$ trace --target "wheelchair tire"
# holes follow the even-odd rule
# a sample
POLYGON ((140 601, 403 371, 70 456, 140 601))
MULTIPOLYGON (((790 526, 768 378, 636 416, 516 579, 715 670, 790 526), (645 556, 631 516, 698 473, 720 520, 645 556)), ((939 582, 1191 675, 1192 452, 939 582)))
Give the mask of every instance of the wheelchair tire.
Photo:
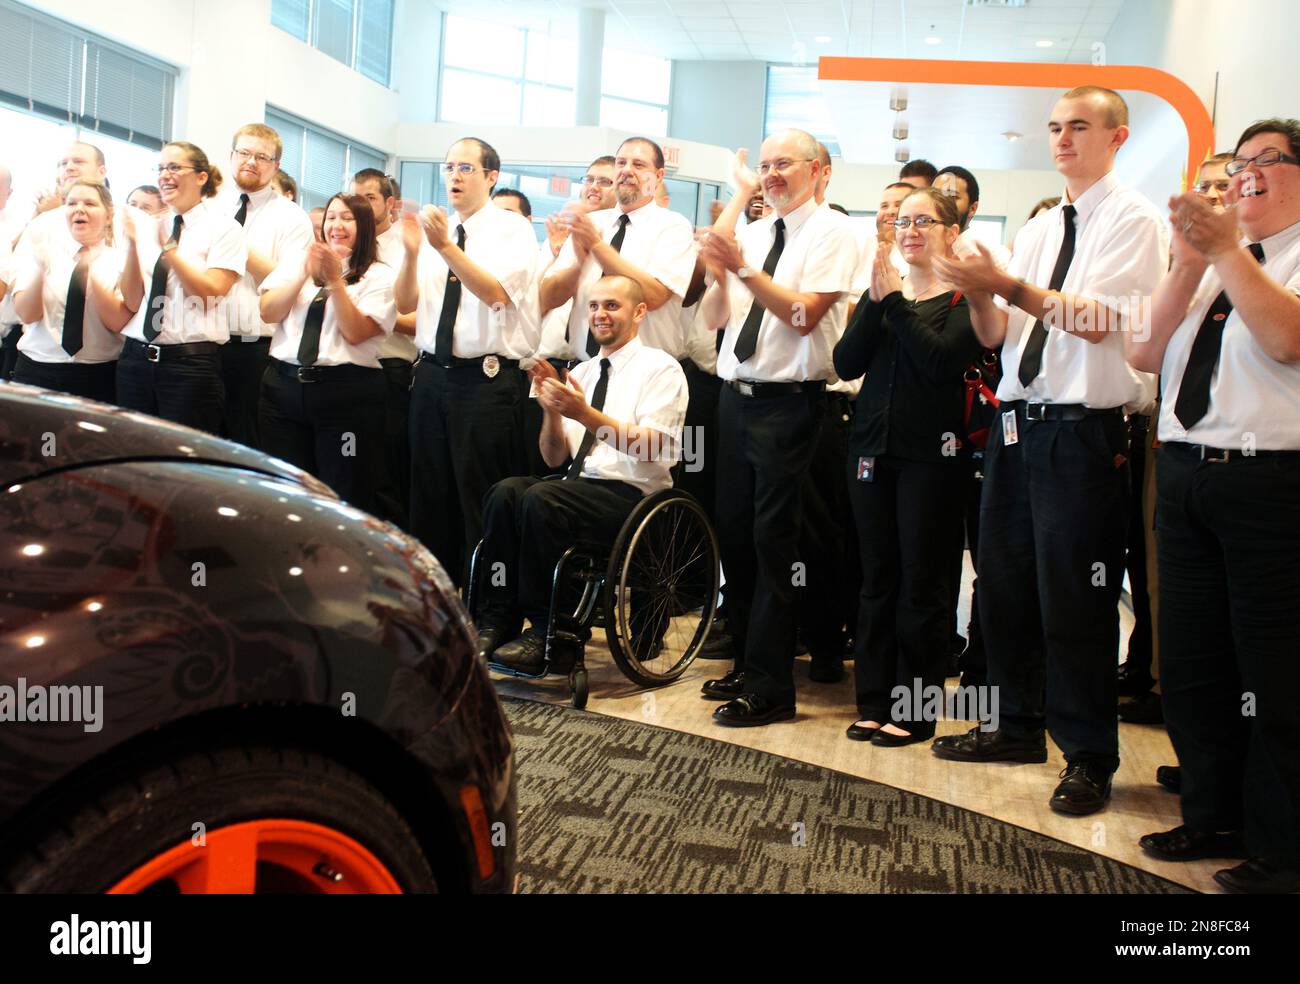
POLYGON ((716 610, 720 578, 718 539, 702 507, 691 495, 677 489, 665 489, 642 500, 623 525, 611 551, 602 594, 607 642, 614 660, 625 675, 643 687, 658 687, 678 679, 699 653, 709 633, 716 610))

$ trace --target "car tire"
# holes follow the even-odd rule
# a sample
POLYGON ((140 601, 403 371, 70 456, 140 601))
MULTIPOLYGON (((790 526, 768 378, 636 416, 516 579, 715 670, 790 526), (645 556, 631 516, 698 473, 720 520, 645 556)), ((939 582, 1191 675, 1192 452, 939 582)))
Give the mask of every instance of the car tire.
POLYGON ((100 781, 82 785, 28 828, 29 837, 11 839, 0 862, 0 890, 22 893, 99 893, 107 890, 168 851, 191 843, 200 830, 206 837, 230 825, 275 819, 299 821, 339 834, 369 852, 387 871, 403 893, 437 892, 437 885, 418 838, 390 801, 362 776, 329 757, 305 748, 227 742, 217 747, 151 759, 136 756, 122 762, 100 781))

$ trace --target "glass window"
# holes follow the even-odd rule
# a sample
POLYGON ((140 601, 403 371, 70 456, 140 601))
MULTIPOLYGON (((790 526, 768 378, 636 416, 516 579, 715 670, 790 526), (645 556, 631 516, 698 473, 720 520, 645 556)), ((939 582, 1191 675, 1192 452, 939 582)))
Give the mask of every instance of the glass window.
POLYGON ((517 125, 520 120, 520 83, 482 74, 446 69, 443 74, 439 116, 440 120, 482 124, 498 124, 517 125))
POLYGON ((603 52, 602 63, 602 94, 606 95, 666 106, 669 101, 671 74, 671 64, 669 60, 632 52, 620 51, 606 48, 603 52))
POLYGON ((310 45, 386 87, 390 81, 394 15, 394 0, 271 0, 271 24, 310 45))
POLYGON ((359 33, 355 68, 364 75, 385 86, 389 84, 390 56, 392 46, 393 0, 359 0, 358 27, 359 33))
POLYGON ((666 136, 668 116, 666 107, 655 106, 615 98, 602 97, 600 105, 600 126, 628 130, 649 136, 666 136))
POLYGON ((308 29, 310 13, 310 0, 273 0, 272 9, 272 24, 304 42, 308 41, 308 29))
POLYGON ((437 196, 438 174, 434 162, 415 162, 407 161, 400 164, 399 179, 403 198, 423 204, 432 204, 437 196))
POLYGON ((576 98, 574 90, 527 83, 524 88, 523 122, 527 125, 546 126, 573 126, 576 110, 576 98))
POLYGON ((456 16, 447 15, 444 19, 443 50, 445 64, 493 74, 517 78, 521 76, 524 62, 524 32, 518 28, 456 16))
POLYGON ((314 24, 314 46, 344 64, 351 64, 353 9, 353 0, 314 0, 313 10, 314 24))
POLYGON ((1004 245, 1005 217, 986 217, 977 215, 969 224, 970 233, 977 239, 989 245, 1004 245))
POLYGON ((576 85, 577 44, 572 40, 530 30, 527 34, 526 80, 533 82, 543 82, 551 85, 572 88, 576 85))
POLYGON ((840 156, 840 149, 830 114, 825 105, 820 92, 816 66, 769 65, 765 110, 764 135, 768 136, 777 131, 792 128, 801 129, 812 134, 827 147, 832 156, 840 156))
POLYGON ((386 171, 387 155, 373 148, 351 142, 347 138, 315 126, 290 115, 267 107, 266 122, 280 134, 284 149, 281 160, 281 168, 298 182, 300 192, 298 202, 305 209, 322 206, 339 191, 357 170, 368 167, 386 171))

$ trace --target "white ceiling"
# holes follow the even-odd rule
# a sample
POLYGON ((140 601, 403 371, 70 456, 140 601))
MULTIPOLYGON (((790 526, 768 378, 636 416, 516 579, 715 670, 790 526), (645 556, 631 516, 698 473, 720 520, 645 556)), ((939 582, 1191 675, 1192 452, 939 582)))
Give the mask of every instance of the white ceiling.
POLYGON ((584 6, 605 9, 605 46, 677 59, 756 60, 784 63, 813 63, 819 55, 1053 62, 1090 62, 1094 43, 1103 41, 1125 0, 1024 0, 1020 6, 1006 6, 1003 0, 753 0, 749 3, 717 0, 480 0, 471 8, 439 1, 439 6, 463 15, 536 28, 567 37, 575 36, 575 10, 584 6), (1051 47, 1038 47, 1038 41, 1052 41, 1051 47), (940 39, 938 44, 925 43, 928 36, 940 39))

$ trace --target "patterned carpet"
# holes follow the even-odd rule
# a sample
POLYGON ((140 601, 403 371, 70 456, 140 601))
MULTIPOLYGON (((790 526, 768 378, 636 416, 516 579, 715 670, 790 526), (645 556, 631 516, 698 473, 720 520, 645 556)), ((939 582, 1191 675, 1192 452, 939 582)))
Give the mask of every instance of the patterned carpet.
POLYGON ((519 863, 521 891, 536 893, 648 892, 653 893, 1105 893, 1182 894, 1184 888, 1126 865, 997 820, 898 789, 758 751, 648 725, 536 702, 503 698, 517 742, 521 844, 519 863))

